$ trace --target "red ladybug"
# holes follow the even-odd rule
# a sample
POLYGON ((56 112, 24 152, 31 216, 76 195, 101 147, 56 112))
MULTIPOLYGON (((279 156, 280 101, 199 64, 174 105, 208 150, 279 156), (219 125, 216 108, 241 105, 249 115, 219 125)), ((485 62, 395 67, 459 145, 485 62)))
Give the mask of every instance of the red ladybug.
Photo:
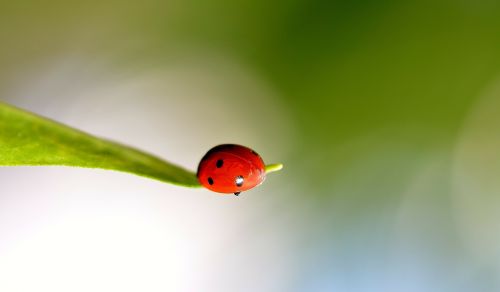
POLYGON ((264 180, 266 175, 265 165, 260 155, 251 149, 240 145, 232 144, 223 144, 215 147, 208 151, 201 160, 198 166, 197 175, 199 182, 205 187, 215 192, 224 193, 233 193, 238 196, 242 192, 250 189, 261 184, 264 180))

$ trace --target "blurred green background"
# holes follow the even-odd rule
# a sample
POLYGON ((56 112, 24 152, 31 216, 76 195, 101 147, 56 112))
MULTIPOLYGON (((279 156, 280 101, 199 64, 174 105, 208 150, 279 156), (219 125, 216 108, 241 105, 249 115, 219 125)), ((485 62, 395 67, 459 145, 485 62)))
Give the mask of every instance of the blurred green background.
MULTIPOLYGON (((284 162, 284 172, 271 176, 257 192, 245 194, 253 203, 238 208, 253 214, 251 228, 233 239, 244 242, 264 227, 286 234, 287 249, 282 266, 287 275, 262 281, 261 275, 244 272, 244 258, 237 265, 244 275, 236 285, 204 284, 206 291, 498 291, 500 287, 500 178, 500 2, 492 0, 418 1, 303 1, 157 1, 2 1, 0 5, 0 99, 108 137, 149 150, 193 169, 202 153, 217 143, 236 142, 256 148, 268 162, 284 162), (133 91, 130 79, 148 84, 153 78, 156 85, 149 92, 133 91), (149 133, 127 140, 128 129, 120 118, 149 133), (86 120, 73 120, 74 114, 84 115, 86 120), (169 92, 169 84, 182 85, 169 92), (170 80, 161 88, 163 78, 170 80), (161 152, 164 144, 171 150, 161 152)), ((257 266, 265 270, 272 258, 258 258, 257 266)), ((191 286, 182 286, 174 291, 201 291, 191 286)), ((263 244, 274 246, 273 237, 264 237, 263 244)), ((200 276, 187 272, 185 282, 200 276)), ((163 290, 160 283, 148 291, 163 290)), ((231 252, 236 257, 245 250, 231 252)))

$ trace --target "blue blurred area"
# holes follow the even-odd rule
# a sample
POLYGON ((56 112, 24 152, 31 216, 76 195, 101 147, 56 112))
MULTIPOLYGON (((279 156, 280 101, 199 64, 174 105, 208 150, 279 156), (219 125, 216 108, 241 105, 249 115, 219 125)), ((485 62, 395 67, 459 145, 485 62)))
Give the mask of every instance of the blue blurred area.
MULTIPOLYGON (((203 266, 194 271, 182 270, 179 282, 201 279, 208 291, 499 291, 500 228, 499 137, 500 117, 500 4, 494 0, 426 1, 252 1, 228 3, 224 1, 91 1, 76 3, 61 1, 2 1, 0 7, 0 99, 108 137, 158 153, 194 169, 199 155, 217 143, 236 142, 256 148, 268 160, 286 164, 283 172, 270 176, 247 205, 239 204, 236 212, 248 212, 236 225, 244 231, 225 234, 225 222, 215 236, 228 239, 222 245, 209 238, 199 244, 217 248, 198 251, 195 262, 203 266), (218 265, 223 271, 244 271, 233 278, 206 279, 214 250, 227 247, 226 243, 247 245, 248 250, 229 249, 230 259, 223 259, 218 265), (272 270, 266 279, 266 265, 272 270)), ((213 211, 198 207, 195 221, 204 229, 202 218, 213 211)), ((165 289, 159 277, 153 277, 151 291, 165 289)), ((180 226, 174 236, 184 243, 193 238, 183 236, 180 226)), ((235 213, 221 213, 221 222, 231 221, 235 213)), ((175 291, 190 291, 196 287, 182 284, 175 291)), ((4 197, 16 195, 14 186, 4 197)), ((183 212, 189 213, 189 204, 185 202, 183 212)), ((52 192, 49 185, 40 192, 52 192)), ((164 214, 166 221, 177 219, 164 214)), ((4 178, 3 184, 17 180, 4 178)))

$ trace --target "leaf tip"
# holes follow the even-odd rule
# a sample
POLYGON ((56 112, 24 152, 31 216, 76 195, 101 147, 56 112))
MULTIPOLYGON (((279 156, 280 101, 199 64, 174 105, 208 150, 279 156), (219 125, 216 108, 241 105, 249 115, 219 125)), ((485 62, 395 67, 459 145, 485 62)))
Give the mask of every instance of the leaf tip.
POLYGON ((268 173, 275 172, 281 170, 283 168, 283 164, 279 163, 275 164, 270 164, 265 166, 265 172, 268 173))

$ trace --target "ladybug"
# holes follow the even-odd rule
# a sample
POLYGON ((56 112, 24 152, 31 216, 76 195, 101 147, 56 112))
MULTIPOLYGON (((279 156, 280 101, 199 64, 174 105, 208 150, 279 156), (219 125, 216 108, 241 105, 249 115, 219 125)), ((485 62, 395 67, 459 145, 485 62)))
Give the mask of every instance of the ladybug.
POLYGON ((200 183, 206 188, 215 192, 224 193, 233 193, 238 196, 242 191, 246 191, 259 185, 264 181, 266 174, 265 165, 259 154, 250 148, 234 144, 224 144, 216 146, 208 151, 201 160, 198 166, 197 173, 197 177, 200 183))

